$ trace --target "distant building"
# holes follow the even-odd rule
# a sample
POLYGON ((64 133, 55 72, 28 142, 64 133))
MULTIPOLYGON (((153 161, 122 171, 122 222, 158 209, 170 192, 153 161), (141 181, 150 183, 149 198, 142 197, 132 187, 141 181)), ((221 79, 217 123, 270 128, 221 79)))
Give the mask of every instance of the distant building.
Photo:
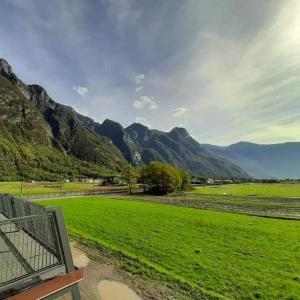
POLYGON ((195 185, 199 185, 203 184, 202 180, 198 178, 194 177, 192 178, 191 179, 191 184, 195 185))
POLYGON ((227 179, 220 179, 222 180, 217 180, 213 181, 216 183, 214 184, 220 184, 218 185, 223 184, 229 184, 233 183, 233 180, 227 179))
POLYGON ((203 177, 192 177, 191 180, 191 184, 194 185, 206 185, 207 183, 207 178, 203 177))
POLYGON ((84 178, 80 180, 81 182, 86 183, 94 183, 94 179, 92 178, 84 178))
POLYGON ((207 184, 215 184, 215 180, 211 178, 207 178, 207 182, 206 180, 207 184))
MULTIPOLYGON (((125 181, 121 178, 118 176, 109 176, 104 179, 102 179, 102 185, 121 185, 125 184, 125 181)), ((100 181, 99 183, 101 184, 100 181)))

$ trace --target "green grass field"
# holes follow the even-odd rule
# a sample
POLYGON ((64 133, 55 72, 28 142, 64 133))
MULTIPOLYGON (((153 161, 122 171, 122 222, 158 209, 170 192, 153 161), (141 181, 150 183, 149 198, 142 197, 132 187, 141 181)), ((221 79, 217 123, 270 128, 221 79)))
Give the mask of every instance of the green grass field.
POLYGON ((42 205, 62 205, 68 229, 71 234, 87 242, 93 242, 111 250, 115 253, 120 252, 128 257, 125 266, 132 271, 136 271, 156 279, 158 273, 161 279, 175 283, 179 286, 188 286, 193 292, 192 298, 217 295, 230 299, 300 299, 300 222, 271 219, 221 212, 212 211, 135 201, 119 200, 102 197, 85 197, 81 198, 41 201, 42 205))
POLYGON ((300 197, 300 183, 276 183, 272 184, 260 183, 249 183, 245 184, 232 184, 216 186, 205 186, 196 188, 195 193, 204 194, 230 195, 243 196, 263 196, 286 197, 300 197))
MULTIPOLYGON (((30 183, 26 182, 23 186, 23 195, 36 194, 43 194, 60 193, 60 182, 36 182, 30 183)), ((63 183, 62 188, 62 192, 72 192, 92 190, 106 188, 96 183, 69 182, 71 183, 63 183)), ((15 195, 20 195, 21 182, 0 182, 0 193, 9 193, 15 195)))

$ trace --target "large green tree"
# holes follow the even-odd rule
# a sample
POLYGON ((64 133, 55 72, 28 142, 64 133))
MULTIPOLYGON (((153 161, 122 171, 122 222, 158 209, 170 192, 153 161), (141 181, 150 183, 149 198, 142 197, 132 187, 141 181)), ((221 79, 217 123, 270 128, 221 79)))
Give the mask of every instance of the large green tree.
POLYGON ((156 161, 154 161, 147 166, 143 166, 140 171, 140 180, 144 185, 146 191, 151 193, 158 194, 165 194, 176 191, 182 189, 182 182, 183 184, 181 170, 169 164, 156 161))

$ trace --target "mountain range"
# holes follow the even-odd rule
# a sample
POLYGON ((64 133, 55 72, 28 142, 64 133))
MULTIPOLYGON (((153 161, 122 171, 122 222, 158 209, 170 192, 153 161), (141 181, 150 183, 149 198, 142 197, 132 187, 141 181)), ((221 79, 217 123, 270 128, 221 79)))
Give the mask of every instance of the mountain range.
POLYGON ((175 128, 169 132, 164 132, 150 129, 140 124, 135 123, 124 129, 119 123, 107 119, 101 124, 96 122, 89 118, 78 113, 71 107, 57 103, 49 96, 44 88, 38 85, 27 85, 18 78, 6 60, 0 58, 0 180, 14 180, 23 177, 34 179, 55 179, 62 174, 69 177, 90 176, 99 176, 117 174, 127 162, 138 165, 156 160, 168 162, 185 169, 193 175, 220 178, 245 178, 249 175, 235 164, 226 159, 208 151, 190 136, 184 128, 175 128))
POLYGON ((246 142, 238 142, 240 143, 233 144, 229 146, 223 147, 211 145, 201 145, 207 150, 214 154, 219 155, 237 164, 245 170, 250 175, 256 178, 264 178, 268 179, 272 178, 279 179, 284 179, 288 178, 293 179, 300 179, 300 142, 291 142, 276 144, 258 144, 246 142))
POLYGON ((188 171, 191 175, 218 178, 279 178, 300 178, 300 162, 298 158, 300 151, 300 143, 288 143, 268 145, 264 145, 242 142, 225 147, 204 144, 200 144, 189 135, 186 129, 175 127, 169 133, 149 128, 141 124, 135 123, 126 128, 114 121, 109 120, 99 123, 78 113, 71 107, 58 103, 52 99, 44 88, 38 85, 27 85, 18 78, 6 60, 0 58, 0 180, 15 180, 24 177, 32 179, 56 179, 60 176, 77 177, 85 176, 94 177, 118 174, 124 165, 128 162, 136 165, 147 164, 155 160, 170 163, 188 171))
POLYGON ((136 164, 144 163, 147 164, 155 160, 174 164, 179 167, 186 170, 191 174, 195 176, 207 176, 215 178, 245 178, 249 177, 247 173, 243 171, 240 167, 227 160, 204 149, 197 141, 192 138, 184 128, 175 127, 169 132, 165 132, 157 130, 153 130, 141 124, 135 123, 124 129, 121 125, 110 120, 106 120, 99 128, 99 133, 111 138, 115 145, 117 145, 129 162, 136 164))

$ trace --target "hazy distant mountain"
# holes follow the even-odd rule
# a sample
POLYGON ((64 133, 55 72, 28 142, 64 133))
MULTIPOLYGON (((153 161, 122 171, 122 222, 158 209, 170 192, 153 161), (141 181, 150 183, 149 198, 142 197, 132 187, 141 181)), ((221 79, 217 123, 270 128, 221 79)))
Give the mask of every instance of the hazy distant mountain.
POLYGON ((278 144, 263 145, 245 142, 241 142, 226 147, 222 147, 211 145, 202 145, 210 152, 224 157, 239 165, 252 176, 258 178, 276 178, 280 179, 293 178, 300 178, 300 142, 293 142, 278 144))

